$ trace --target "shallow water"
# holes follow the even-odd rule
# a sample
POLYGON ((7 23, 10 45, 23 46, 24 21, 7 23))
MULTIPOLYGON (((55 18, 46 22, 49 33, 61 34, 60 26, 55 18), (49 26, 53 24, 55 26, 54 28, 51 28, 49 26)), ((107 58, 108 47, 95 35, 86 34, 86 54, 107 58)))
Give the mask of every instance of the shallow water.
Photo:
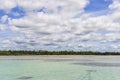
POLYGON ((55 59, 57 60, 0 60, 0 80, 120 80, 120 67, 118 61, 117 63, 113 62, 108 62, 103 61, 99 62, 90 61, 84 60, 86 61, 80 61, 62 60, 58 59, 60 60, 55 59))

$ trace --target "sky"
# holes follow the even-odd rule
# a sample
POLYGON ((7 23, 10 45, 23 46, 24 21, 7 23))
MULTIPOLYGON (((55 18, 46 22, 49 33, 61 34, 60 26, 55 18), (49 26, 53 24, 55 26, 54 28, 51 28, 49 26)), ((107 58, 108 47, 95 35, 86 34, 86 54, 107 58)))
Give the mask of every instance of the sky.
POLYGON ((113 52, 120 52, 120 0, 0 0, 0 50, 39 50, 58 51, 65 50, 69 51, 73 50, 74 51, 98 51, 102 52, 106 51, 113 52))

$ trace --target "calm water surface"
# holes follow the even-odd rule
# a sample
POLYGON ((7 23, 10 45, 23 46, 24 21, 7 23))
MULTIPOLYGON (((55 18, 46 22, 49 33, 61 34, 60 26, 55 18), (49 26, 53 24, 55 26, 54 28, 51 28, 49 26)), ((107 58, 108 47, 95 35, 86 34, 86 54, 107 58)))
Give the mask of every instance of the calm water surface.
POLYGON ((59 60, 61 59, 57 60, 58 59, 54 60, 0 60, 0 80, 120 80, 120 69, 119 60, 118 62, 106 61, 100 61, 98 62, 86 60, 84 61, 79 61, 59 60))

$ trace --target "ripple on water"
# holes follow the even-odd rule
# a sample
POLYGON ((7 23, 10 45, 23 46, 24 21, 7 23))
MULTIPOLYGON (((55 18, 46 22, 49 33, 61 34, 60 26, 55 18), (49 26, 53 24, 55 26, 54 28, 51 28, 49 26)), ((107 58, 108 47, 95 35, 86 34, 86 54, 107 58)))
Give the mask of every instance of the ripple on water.
POLYGON ((79 63, 74 63, 72 64, 79 65, 91 66, 95 66, 106 67, 120 67, 120 63, 109 63, 97 62, 87 62, 83 63, 81 62, 79 63))

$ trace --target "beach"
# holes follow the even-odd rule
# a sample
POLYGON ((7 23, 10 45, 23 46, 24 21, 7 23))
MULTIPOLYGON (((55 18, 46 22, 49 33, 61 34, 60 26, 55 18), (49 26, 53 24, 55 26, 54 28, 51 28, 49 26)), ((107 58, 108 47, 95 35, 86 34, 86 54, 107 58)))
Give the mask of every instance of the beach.
POLYGON ((102 56, 98 55, 100 56, 94 55, 34 55, 30 56, 0 56, 0 60, 61 60, 65 61, 63 60, 74 61, 72 60, 81 61, 113 61, 117 62, 120 61, 120 56, 115 56, 111 55, 107 56, 102 56))

